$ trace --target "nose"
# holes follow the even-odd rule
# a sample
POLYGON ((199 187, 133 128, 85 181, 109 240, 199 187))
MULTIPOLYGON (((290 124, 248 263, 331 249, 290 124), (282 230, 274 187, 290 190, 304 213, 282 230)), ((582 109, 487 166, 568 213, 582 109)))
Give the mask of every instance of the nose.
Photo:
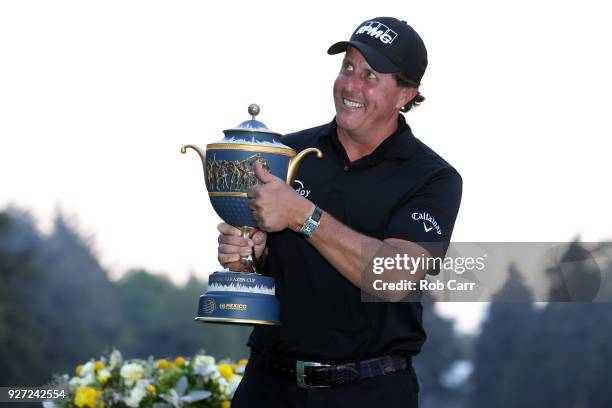
POLYGON ((345 79, 343 88, 346 93, 353 94, 359 91, 361 87, 362 83, 361 77, 360 79, 358 75, 350 75, 345 79))

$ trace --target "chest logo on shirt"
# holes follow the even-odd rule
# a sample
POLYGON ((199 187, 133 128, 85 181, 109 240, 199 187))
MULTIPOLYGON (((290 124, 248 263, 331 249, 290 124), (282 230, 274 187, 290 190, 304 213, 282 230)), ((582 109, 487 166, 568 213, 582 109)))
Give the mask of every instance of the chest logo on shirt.
POLYGON ((416 221, 422 221, 425 232, 429 232, 434 229, 438 235, 442 235, 442 231, 440 226, 438 222, 426 212, 414 212, 412 215, 412 219, 416 221))
POLYGON ((300 181, 296 179, 294 182, 295 191, 302 196, 306 198, 308 197, 311 192, 311 190, 305 188, 304 184, 300 181))

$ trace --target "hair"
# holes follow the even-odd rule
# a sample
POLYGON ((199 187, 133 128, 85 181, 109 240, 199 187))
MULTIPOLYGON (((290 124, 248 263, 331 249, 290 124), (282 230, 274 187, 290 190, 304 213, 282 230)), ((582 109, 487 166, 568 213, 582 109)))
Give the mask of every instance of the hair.
POLYGON ((426 99, 418 90, 420 83, 417 82, 410 79, 404 74, 401 72, 399 72, 394 74, 395 79, 398 87, 407 88, 417 88, 417 93, 415 97, 407 103, 401 108, 401 112, 406 112, 410 111, 414 107, 418 106, 426 99))

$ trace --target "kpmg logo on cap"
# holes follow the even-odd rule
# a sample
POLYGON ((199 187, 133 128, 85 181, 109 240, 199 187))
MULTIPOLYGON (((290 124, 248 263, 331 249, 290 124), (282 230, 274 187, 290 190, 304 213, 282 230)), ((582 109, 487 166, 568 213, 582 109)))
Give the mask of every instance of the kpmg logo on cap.
POLYGON ((368 21, 356 30, 355 34, 365 34, 378 39, 385 44, 389 44, 392 43, 398 34, 385 25, 379 22, 375 21, 368 21))

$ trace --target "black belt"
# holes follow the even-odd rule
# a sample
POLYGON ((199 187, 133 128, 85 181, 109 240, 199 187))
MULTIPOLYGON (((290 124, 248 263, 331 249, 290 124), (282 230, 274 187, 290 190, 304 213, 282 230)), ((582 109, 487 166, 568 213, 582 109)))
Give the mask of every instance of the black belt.
POLYGON ((249 363, 262 368, 267 372, 296 381, 297 385, 302 388, 321 388, 354 383, 362 379, 382 376, 405 370, 411 367, 411 356, 392 355, 360 361, 339 363, 304 361, 276 355, 266 355, 253 350, 250 357, 249 363))

